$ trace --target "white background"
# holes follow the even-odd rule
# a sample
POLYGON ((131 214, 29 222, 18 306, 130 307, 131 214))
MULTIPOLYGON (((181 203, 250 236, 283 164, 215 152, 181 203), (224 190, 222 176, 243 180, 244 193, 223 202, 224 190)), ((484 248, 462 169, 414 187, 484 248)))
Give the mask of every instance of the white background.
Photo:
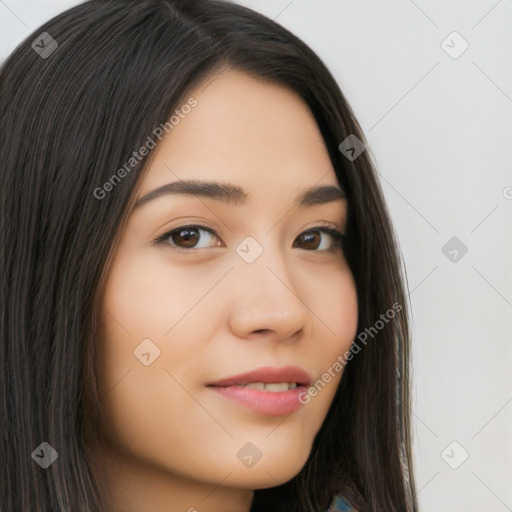
MULTIPOLYGON (((415 464, 420 512, 512 512, 512 381, 511 370, 512 312, 512 30, 512 0, 444 1, 396 0, 384 1, 332 0, 242 0, 243 4, 274 18, 309 44, 324 60, 336 78, 362 126, 377 166, 405 259, 413 314, 414 386, 413 395, 415 464), (455 236, 469 249, 465 256, 458 250, 455 263, 442 253, 442 247, 455 236), (470 46, 460 56, 465 42, 452 32, 457 31, 470 46), (451 468, 461 463, 466 451, 470 456, 456 469, 451 468)), ((44 1, 0 0, 1 32, 0 57, 3 61, 19 42, 49 18, 80 2, 62 0, 44 1)))

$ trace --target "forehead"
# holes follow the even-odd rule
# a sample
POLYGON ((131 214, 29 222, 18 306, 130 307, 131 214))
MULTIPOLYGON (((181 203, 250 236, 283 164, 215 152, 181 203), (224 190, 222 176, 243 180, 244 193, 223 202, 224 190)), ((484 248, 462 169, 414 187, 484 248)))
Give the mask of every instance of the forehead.
POLYGON ((142 182, 140 197, 165 184, 182 179, 212 180, 238 184, 252 195, 270 194, 277 198, 282 194, 297 196, 300 191, 315 185, 338 185, 326 147, 313 115, 302 99, 292 89, 258 79, 237 70, 225 70, 191 91, 176 108, 172 127, 157 146, 151 165, 142 182), (187 104, 195 104, 193 108, 183 107, 187 104))

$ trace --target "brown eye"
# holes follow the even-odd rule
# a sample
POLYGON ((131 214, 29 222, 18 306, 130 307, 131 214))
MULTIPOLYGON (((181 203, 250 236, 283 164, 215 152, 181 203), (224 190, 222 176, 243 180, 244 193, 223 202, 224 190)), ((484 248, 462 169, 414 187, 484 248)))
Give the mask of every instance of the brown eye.
POLYGON ((195 247, 200 237, 198 228, 181 228, 173 232, 170 237, 172 241, 175 245, 180 246, 187 248, 195 247))
POLYGON ((213 237, 219 239, 215 232, 203 226, 189 225, 191 226, 183 226, 176 228, 160 237, 157 241, 159 243, 164 243, 170 245, 172 249, 181 250, 207 248, 216 246, 220 246, 218 241, 215 245, 211 240, 213 237), (203 244, 198 246, 198 243, 203 244))
POLYGON ((314 232, 308 232, 303 234, 298 238, 301 238, 303 242, 304 243, 303 248, 309 250, 315 250, 319 245, 321 241, 321 237, 318 231, 314 232))
POLYGON ((294 247, 297 247, 297 240, 302 249, 319 252, 334 250, 340 247, 344 236, 337 230, 329 228, 316 228, 305 232, 300 235, 299 236, 294 243, 294 247), (327 242, 327 247, 325 247, 325 243, 322 239, 322 235, 326 236, 331 239, 331 243, 327 242))

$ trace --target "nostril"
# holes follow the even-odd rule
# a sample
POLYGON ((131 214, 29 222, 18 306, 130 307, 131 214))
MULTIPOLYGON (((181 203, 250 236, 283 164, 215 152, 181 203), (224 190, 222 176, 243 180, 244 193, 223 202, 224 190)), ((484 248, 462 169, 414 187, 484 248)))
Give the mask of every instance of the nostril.
POLYGON ((272 331, 269 329, 261 329, 253 331, 253 333, 267 333, 272 331))

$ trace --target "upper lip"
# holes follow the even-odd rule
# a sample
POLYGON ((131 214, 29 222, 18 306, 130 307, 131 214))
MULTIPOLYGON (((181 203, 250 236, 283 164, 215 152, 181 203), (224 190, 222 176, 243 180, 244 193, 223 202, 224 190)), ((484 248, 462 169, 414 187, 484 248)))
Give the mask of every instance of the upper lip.
POLYGON ((278 367, 262 367, 240 374, 233 376, 208 384, 208 386, 223 387, 238 385, 243 385, 256 382, 273 383, 289 382, 304 386, 311 386, 312 378, 307 371, 299 367, 294 366, 278 367))

